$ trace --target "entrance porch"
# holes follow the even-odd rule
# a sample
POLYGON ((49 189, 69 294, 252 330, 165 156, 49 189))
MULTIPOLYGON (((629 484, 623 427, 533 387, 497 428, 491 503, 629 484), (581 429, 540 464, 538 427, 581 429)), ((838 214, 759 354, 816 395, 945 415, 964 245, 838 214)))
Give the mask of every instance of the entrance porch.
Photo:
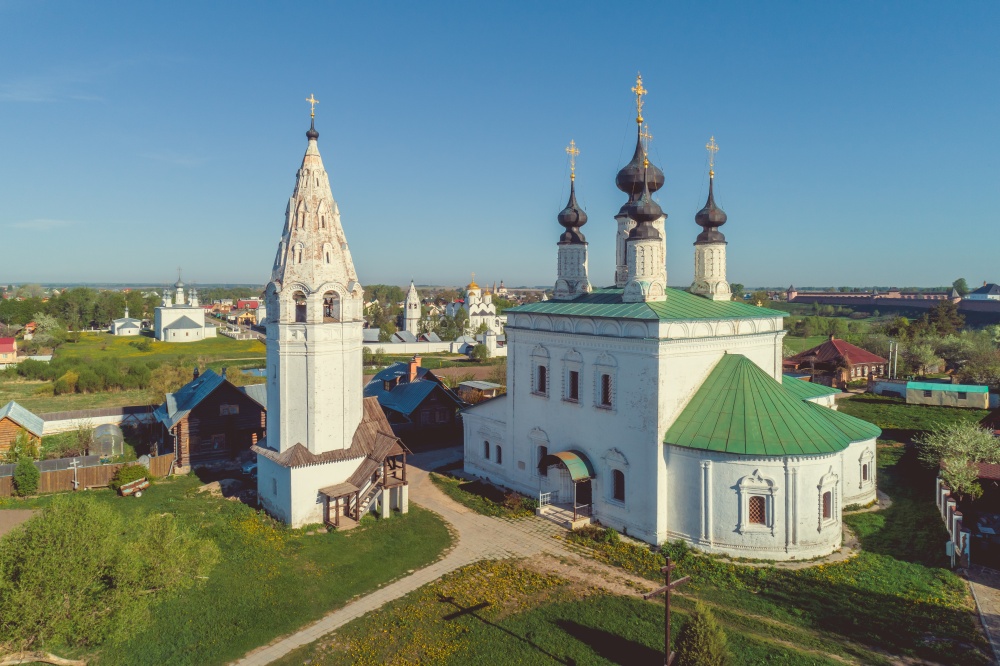
POLYGON ((536 515, 543 516, 572 530, 590 524, 593 516, 592 493, 591 481, 595 476, 593 466, 585 454, 578 451, 565 451, 544 456, 539 463, 539 476, 540 480, 539 503, 536 515), (558 469, 558 475, 554 474, 552 468, 558 469))

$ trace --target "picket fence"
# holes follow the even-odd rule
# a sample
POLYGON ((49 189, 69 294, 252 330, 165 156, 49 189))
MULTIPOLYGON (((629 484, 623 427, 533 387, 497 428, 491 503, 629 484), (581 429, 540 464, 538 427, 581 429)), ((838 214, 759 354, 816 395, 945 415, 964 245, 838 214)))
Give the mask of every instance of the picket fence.
MULTIPOLYGON (((48 493, 70 491, 77 489, 81 490, 107 486, 118 470, 125 465, 136 463, 130 462, 81 467, 75 470, 70 469, 54 471, 44 471, 40 473, 38 493, 48 493), (74 489, 74 474, 77 483, 74 489)), ((167 454, 149 458, 149 465, 150 475, 154 477, 163 477, 170 474, 174 456, 172 452, 167 454)), ((9 497, 13 495, 13 478, 9 476, 0 477, 0 497, 9 497)))

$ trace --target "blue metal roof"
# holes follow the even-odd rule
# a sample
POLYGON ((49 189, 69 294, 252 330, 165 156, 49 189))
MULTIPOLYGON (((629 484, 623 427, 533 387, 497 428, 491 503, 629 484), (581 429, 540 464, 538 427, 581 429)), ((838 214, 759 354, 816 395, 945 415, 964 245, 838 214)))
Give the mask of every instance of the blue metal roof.
POLYGON ((0 408, 0 419, 9 418, 20 427, 37 436, 42 437, 44 426, 44 420, 12 400, 2 408, 0 408))
POLYGON ((197 377, 173 394, 167 394, 165 402, 154 411, 154 416, 168 428, 172 428, 203 400, 209 395, 225 380, 211 369, 207 369, 197 377))
POLYGON ((431 377, 427 377, 429 370, 421 367, 417 369, 417 377, 413 382, 408 381, 409 364, 405 362, 398 362, 377 373, 364 387, 364 397, 376 397, 382 407, 407 415, 411 414, 419 405, 436 387, 440 387, 449 398, 459 406, 464 404, 452 391, 438 382, 431 372, 431 377), (387 392, 385 389, 385 381, 401 380, 387 392))

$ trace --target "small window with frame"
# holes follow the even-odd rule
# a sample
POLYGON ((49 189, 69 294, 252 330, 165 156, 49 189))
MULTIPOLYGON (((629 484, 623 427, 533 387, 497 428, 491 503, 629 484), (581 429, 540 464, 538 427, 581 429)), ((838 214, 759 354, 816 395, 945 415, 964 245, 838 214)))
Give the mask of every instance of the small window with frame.
POLYGON ((570 370, 568 373, 568 378, 567 393, 566 400, 573 402, 579 402, 579 389, 580 373, 576 370, 570 370))
POLYGON ((766 506, 766 497, 759 495, 753 495, 749 497, 748 508, 748 523, 754 525, 767 525, 766 506))

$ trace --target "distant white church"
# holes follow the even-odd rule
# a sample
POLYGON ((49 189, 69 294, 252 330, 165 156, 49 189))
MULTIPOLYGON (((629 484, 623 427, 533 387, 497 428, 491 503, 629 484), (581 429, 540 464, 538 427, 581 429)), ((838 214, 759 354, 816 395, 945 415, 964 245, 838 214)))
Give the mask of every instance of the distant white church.
POLYGON ((507 310, 508 394, 470 407, 464 414, 464 471, 594 519, 653 544, 679 539, 705 552, 774 560, 806 559, 831 553, 842 545, 842 508, 876 499, 875 441, 880 429, 830 408, 835 390, 782 376, 783 312, 732 301, 726 274, 726 240, 719 230, 727 216, 714 202, 714 170, 710 174, 707 203, 694 219, 701 229, 694 243, 695 279, 690 292, 667 287, 665 215, 651 195, 664 184, 663 172, 648 163, 641 130, 634 157, 617 175, 616 184, 629 198, 618 215, 617 266, 613 287, 593 289, 588 276, 588 244, 581 230, 588 217, 575 200, 575 171, 568 205, 557 217, 564 230, 559 239, 555 298, 507 310))
POLYGON ((453 318, 460 309, 464 309, 468 316, 468 328, 470 333, 476 333, 484 324, 488 331, 498 335, 503 334, 503 327, 506 322, 506 316, 497 314, 492 294, 480 288, 474 279, 467 285, 464 301, 449 303, 446 307, 446 315, 453 318))
POLYGON ((172 301, 169 290, 164 290, 161 306, 155 309, 154 318, 154 335, 157 340, 167 342, 192 342, 216 337, 216 325, 207 319, 205 311, 199 304, 197 290, 193 287, 186 293, 184 284, 179 278, 174 287, 175 295, 172 301))
POLYGON ((268 427, 265 440, 254 446, 258 462, 258 499, 270 514, 294 527, 323 522, 341 528, 353 526, 365 512, 375 510, 385 517, 394 509, 405 513, 409 507, 405 460, 406 450, 394 435, 376 397, 363 398, 362 363, 363 295, 318 146, 319 134, 311 122, 307 147, 285 215, 285 221, 265 295, 268 427))
POLYGON ((141 331, 142 321, 129 316, 129 312, 127 306, 123 318, 112 320, 111 331, 112 334, 118 336, 135 336, 139 335, 141 331))

